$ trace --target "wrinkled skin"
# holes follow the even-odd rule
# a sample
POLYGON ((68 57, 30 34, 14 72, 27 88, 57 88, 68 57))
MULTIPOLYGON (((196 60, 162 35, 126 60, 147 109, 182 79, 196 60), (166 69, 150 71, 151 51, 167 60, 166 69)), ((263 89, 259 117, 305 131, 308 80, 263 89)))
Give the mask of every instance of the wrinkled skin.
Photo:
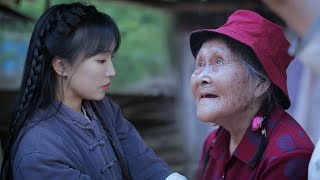
POLYGON ((244 127, 245 129, 248 125, 247 121, 251 121, 250 116, 255 114, 260 106, 261 102, 259 98, 263 93, 260 88, 256 88, 255 85, 250 84, 249 78, 247 72, 244 67, 240 62, 240 61, 230 50, 222 40, 215 39, 204 42, 196 58, 196 66, 191 78, 191 86, 197 107, 197 115, 200 120, 206 122, 210 122, 218 124, 224 127, 231 127, 243 122, 244 127))

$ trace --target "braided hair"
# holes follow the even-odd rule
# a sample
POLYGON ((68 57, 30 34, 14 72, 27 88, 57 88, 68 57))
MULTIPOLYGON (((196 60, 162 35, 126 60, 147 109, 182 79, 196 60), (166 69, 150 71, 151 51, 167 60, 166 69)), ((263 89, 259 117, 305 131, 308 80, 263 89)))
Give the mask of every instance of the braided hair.
POLYGON ((116 24, 112 18, 106 14, 97 11, 95 7, 90 5, 89 6, 79 3, 73 3, 71 4, 61 4, 53 6, 45 11, 38 20, 35 26, 31 37, 25 62, 23 76, 9 128, 9 136, 6 144, 1 172, 1 179, 12 179, 12 161, 15 154, 17 145, 20 141, 22 136, 22 130, 28 123, 29 118, 37 109, 49 106, 56 99, 57 83, 57 77, 52 65, 52 60, 56 57, 64 59, 71 65, 75 64, 76 59, 85 59, 111 49, 114 54, 118 50, 120 43, 120 33, 116 24))

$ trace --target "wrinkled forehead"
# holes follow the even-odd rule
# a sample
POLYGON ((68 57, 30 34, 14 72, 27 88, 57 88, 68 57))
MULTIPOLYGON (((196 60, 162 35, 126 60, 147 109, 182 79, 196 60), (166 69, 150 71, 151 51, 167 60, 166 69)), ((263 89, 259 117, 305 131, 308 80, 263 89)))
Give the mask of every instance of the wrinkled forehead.
POLYGON ((235 53, 232 51, 228 43, 222 39, 213 38, 205 41, 202 45, 197 55, 196 59, 200 56, 212 56, 216 55, 216 56, 233 57, 232 59, 236 57, 235 53))
POLYGON ((205 41, 202 45, 200 49, 200 50, 203 49, 208 49, 212 51, 218 50, 221 51, 230 51, 229 47, 225 41, 221 39, 209 39, 205 41))

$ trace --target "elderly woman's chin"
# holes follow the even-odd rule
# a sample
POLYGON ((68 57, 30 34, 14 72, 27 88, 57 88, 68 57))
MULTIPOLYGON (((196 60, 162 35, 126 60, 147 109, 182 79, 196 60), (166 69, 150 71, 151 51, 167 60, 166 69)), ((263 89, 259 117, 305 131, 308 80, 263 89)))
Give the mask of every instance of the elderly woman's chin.
POLYGON ((218 119, 218 114, 216 109, 214 109, 207 107, 198 107, 197 110, 197 116, 200 121, 205 122, 219 123, 215 121, 217 120, 215 119, 218 119))

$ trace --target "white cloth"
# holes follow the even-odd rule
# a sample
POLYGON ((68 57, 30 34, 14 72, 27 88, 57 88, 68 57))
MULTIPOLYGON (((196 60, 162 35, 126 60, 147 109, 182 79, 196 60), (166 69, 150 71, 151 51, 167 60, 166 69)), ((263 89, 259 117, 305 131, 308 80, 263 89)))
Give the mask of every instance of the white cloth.
POLYGON ((319 143, 317 143, 312 155, 311 159, 309 163, 308 172, 308 179, 311 180, 319 180, 320 178, 320 138, 318 142, 319 143))
MULTIPOLYGON (((312 26, 311 26, 303 39, 300 39, 300 40, 296 38, 291 44, 292 44, 290 48, 289 49, 289 54, 295 55, 299 59, 305 64, 315 71, 315 72, 320 73, 320 58, 319 60, 320 54, 320 15, 315 21, 312 26)), ((296 36, 293 34, 291 34, 291 36, 296 36)))
POLYGON ((164 180, 187 180, 187 178, 183 176, 176 172, 171 174, 164 180))
MULTIPOLYGON (((303 39, 299 43, 299 40, 293 41, 291 46, 289 50, 289 54, 295 55, 299 59, 306 65, 311 68, 315 72, 320 73, 320 15, 315 21, 303 39)), ((308 172, 308 180, 320 180, 320 138, 317 143, 309 163, 308 172)), ((312 105, 318 103, 318 102, 306 101, 310 98, 314 101, 314 96, 307 93, 303 93, 308 95, 301 96, 305 101, 305 106, 300 106, 302 107, 297 109, 303 109, 303 113, 299 113, 306 116, 311 114, 316 111, 309 111, 319 106, 312 105), (307 104, 311 108, 301 108, 306 107, 307 104)), ((319 112, 317 108, 315 117, 318 119, 319 112)), ((300 118, 305 119, 309 121, 308 123, 313 124, 310 121, 311 118, 300 118)), ((315 91, 318 96, 319 91, 315 91)), ((302 123, 304 127, 308 126, 302 123)), ((316 128, 315 132, 319 130, 316 128)), ((309 88, 312 85, 308 85, 309 88)), ((301 102, 297 103, 301 105, 301 102)), ((311 126, 313 127, 317 127, 319 126, 311 126)), ((313 134, 311 131, 309 134, 313 134)), ((308 132, 308 127, 307 130, 308 132)))

